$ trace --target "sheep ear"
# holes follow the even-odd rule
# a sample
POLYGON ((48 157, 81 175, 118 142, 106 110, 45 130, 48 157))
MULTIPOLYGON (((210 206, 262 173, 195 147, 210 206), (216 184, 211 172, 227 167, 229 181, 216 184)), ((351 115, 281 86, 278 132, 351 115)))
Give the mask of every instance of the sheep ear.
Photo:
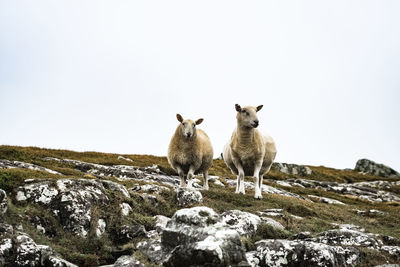
POLYGON ((263 105, 258 105, 260 106, 256 106, 258 107, 256 108, 257 112, 262 109, 263 105))
POLYGON ((178 121, 181 122, 183 121, 183 117, 179 114, 176 115, 178 121))
POLYGON ((241 106, 239 104, 235 104, 235 108, 237 112, 240 112, 241 110, 241 106))
POLYGON ((195 121, 197 122, 195 122, 197 126, 198 125, 202 123, 204 119, 202 118, 199 119, 195 121))

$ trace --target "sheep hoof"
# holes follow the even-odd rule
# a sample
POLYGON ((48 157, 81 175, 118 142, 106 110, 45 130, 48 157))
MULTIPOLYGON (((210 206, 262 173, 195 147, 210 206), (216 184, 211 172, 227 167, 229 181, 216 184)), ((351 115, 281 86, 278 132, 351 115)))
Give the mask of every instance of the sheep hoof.
POLYGON ((203 186, 203 190, 209 190, 209 186, 203 186))
POLYGON ((262 195, 258 195, 260 196, 254 196, 255 199, 260 200, 262 199, 262 195))

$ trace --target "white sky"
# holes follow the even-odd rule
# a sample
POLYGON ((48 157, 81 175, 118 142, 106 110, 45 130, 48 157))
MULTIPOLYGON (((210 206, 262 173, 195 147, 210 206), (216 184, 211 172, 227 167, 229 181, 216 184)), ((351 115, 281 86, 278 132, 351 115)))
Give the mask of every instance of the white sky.
POLYGON ((383 163, 400 170, 399 150, 400 146, 400 1, 319 1, 52 1, 0 1, 0 144, 62 148, 80 151, 94 151, 136 154, 166 155, 169 141, 178 123, 174 115, 179 112, 186 118, 205 118, 201 128, 207 132, 213 144, 216 158, 230 136, 236 122, 234 104, 249 105, 265 105, 259 113, 260 129, 272 135, 277 144, 278 152, 277 161, 302 164, 333 166, 339 168, 354 167, 356 160, 365 157, 383 163))

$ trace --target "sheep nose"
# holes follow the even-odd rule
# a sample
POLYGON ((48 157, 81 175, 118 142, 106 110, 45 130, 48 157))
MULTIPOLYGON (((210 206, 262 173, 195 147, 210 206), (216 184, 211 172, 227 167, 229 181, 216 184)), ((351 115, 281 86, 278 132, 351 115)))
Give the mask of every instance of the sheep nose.
POLYGON ((192 135, 189 133, 187 133, 186 136, 189 137, 192 135))
POLYGON ((259 121, 258 120, 254 120, 256 121, 253 121, 253 127, 257 127, 259 125, 259 121))

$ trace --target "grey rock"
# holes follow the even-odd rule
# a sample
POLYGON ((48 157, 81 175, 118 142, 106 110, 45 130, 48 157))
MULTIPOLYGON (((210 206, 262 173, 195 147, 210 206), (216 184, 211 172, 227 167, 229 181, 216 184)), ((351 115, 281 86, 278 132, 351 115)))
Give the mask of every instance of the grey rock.
POLYGON ((143 194, 140 194, 140 198, 145 202, 153 206, 157 207, 159 205, 159 201, 157 197, 154 195, 145 193, 141 193, 143 194))
POLYGON ((8 206, 7 195, 5 191, 1 189, 0 190, 0 214, 5 214, 7 210, 8 206))
POLYGON ((130 215, 128 214, 133 211, 132 207, 127 203, 121 203, 120 206, 121 210, 121 214, 124 216, 130 215))
POLYGON ((248 253, 250 264, 253 266, 329 266, 333 267, 350 266, 354 266, 359 262, 360 256, 360 252, 354 248, 344 248, 337 246, 331 246, 314 242, 296 240, 292 241, 288 240, 276 240, 270 239, 268 240, 262 240, 255 243, 256 251, 248 253))
POLYGON ((245 212, 238 210, 231 210, 221 214, 221 221, 226 224, 229 225, 229 228, 235 230, 242 236, 250 237, 255 235, 256 232, 259 224, 261 223, 261 219, 259 216, 246 212, 245 212))
POLYGON ((179 176, 174 176, 166 175, 162 173, 157 165, 155 165, 148 167, 141 167, 125 165, 119 165, 109 166, 98 164, 89 163, 81 161, 68 159, 61 159, 48 157, 44 160, 49 160, 61 162, 71 164, 75 166, 75 168, 81 171, 95 176, 100 178, 115 177, 121 181, 130 180, 136 181, 157 182, 165 185, 172 186, 178 186, 180 182, 179 176))
POLYGON ((201 192, 194 189, 184 188, 177 188, 175 191, 178 204, 178 206, 182 207, 186 207, 192 205, 200 203, 202 203, 203 199, 201 192))
POLYGON ((114 267, 145 267, 145 265, 143 264, 138 260, 132 256, 125 255, 120 257, 119 257, 115 263, 114 262, 114 267))
POLYGON ((121 156, 118 156, 118 160, 125 160, 130 162, 134 162, 133 161, 132 159, 121 156))
POLYGON ((155 221, 155 228, 158 233, 162 233, 166 227, 168 223, 171 219, 165 216, 161 215, 157 215, 153 217, 155 221))
MULTIPOLYGON (((26 180, 24 185, 17 188, 16 200, 21 201, 31 201, 42 205, 49 209, 63 226, 67 229, 83 237, 87 235, 90 226, 91 216, 91 209, 93 205, 107 203, 109 200, 106 190, 103 185, 103 181, 91 179, 60 179, 55 182, 54 180, 26 180)), ((111 186, 108 190, 116 190, 117 193, 123 194, 118 186, 111 186)), ((106 185, 113 185, 111 182, 106 185)))
POLYGON ((377 265, 373 267, 400 267, 398 264, 385 264, 381 265, 377 265))
POLYGON ((40 266, 63 267, 77 267, 73 264, 60 258, 54 250, 47 246, 41 245, 37 245, 27 234, 21 233, 15 237, 14 243, 15 245, 15 254, 16 252, 15 261, 13 262, 13 266, 40 266))
POLYGON ((137 237, 145 237, 146 235, 146 231, 143 225, 133 225, 129 226, 127 225, 123 225, 120 229, 118 235, 118 242, 123 244, 128 242, 137 237))
POLYGON ((356 171, 360 172, 374 175, 384 177, 399 177, 400 175, 398 172, 391 168, 385 165, 377 163, 373 161, 366 159, 361 159, 359 160, 358 160, 354 169, 356 171))
POLYGON ((270 218, 266 217, 261 217, 261 219, 262 223, 267 224, 275 228, 282 230, 284 229, 284 226, 280 223, 270 218))
POLYGON ((161 264, 169 258, 170 256, 171 249, 170 248, 166 248, 161 244, 161 240, 159 239, 150 239, 148 240, 142 241, 137 243, 136 248, 148 257, 150 261, 154 262, 156 264, 161 264))
POLYGON ((287 174, 305 176, 310 175, 312 174, 312 170, 308 167, 306 166, 293 164, 281 163, 273 163, 272 168, 273 170, 277 170, 283 173, 287 174))
POLYGON ((122 195, 128 198, 130 197, 129 193, 125 186, 122 185, 112 181, 105 180, 101 180, 101 182, 103 185, 105 189, 109 189, 109 190, 118 192, 122 195))
POLYGON ((135 192, 144 192, 154 194, 152 193, 158 194, 162 193, 164 191, 170 191, 170 188, 166 187, 167 186, 162 186, 154 184, 146 184, 142 185, 137 185, 131 188, 129 188, 130 191, 135 192))
POLYGON ((321 197, 313 195, 308 195, 309 198, 313 200, 316 200, 317 202, 329 204, 346 205, 346 204, 340 201, 333 199, 325 197, 321 197))
POLYGON ((164 263, 165 266, 199 266, 203 265, 210 266, 218 266, 237 265, 242 262, 246 263, 245 253, 241 243, 240 236, 237 231, 230 229, 228 225, 220 221, 220 216, 214 211, 207 207, 196 207, 188 209, 182 209, 177 211, 168 223, 162 235, 162 243, 163 247, 172 249, 170 255, 164 263))
POLYGON ((62 174, 58 172, 50 169, 49 169, 33 164, 17 161, 11 161, 4 159, 0 159, 0 168, 4 169, 19 168, 34 170, 46 172, 53 174, 60 175, 62 174))
POLYGON ((4 266, 6 262, 6 260, 12 253, 12 242, 11 238, 5 238, 0 240, 0 266, 4 266))

